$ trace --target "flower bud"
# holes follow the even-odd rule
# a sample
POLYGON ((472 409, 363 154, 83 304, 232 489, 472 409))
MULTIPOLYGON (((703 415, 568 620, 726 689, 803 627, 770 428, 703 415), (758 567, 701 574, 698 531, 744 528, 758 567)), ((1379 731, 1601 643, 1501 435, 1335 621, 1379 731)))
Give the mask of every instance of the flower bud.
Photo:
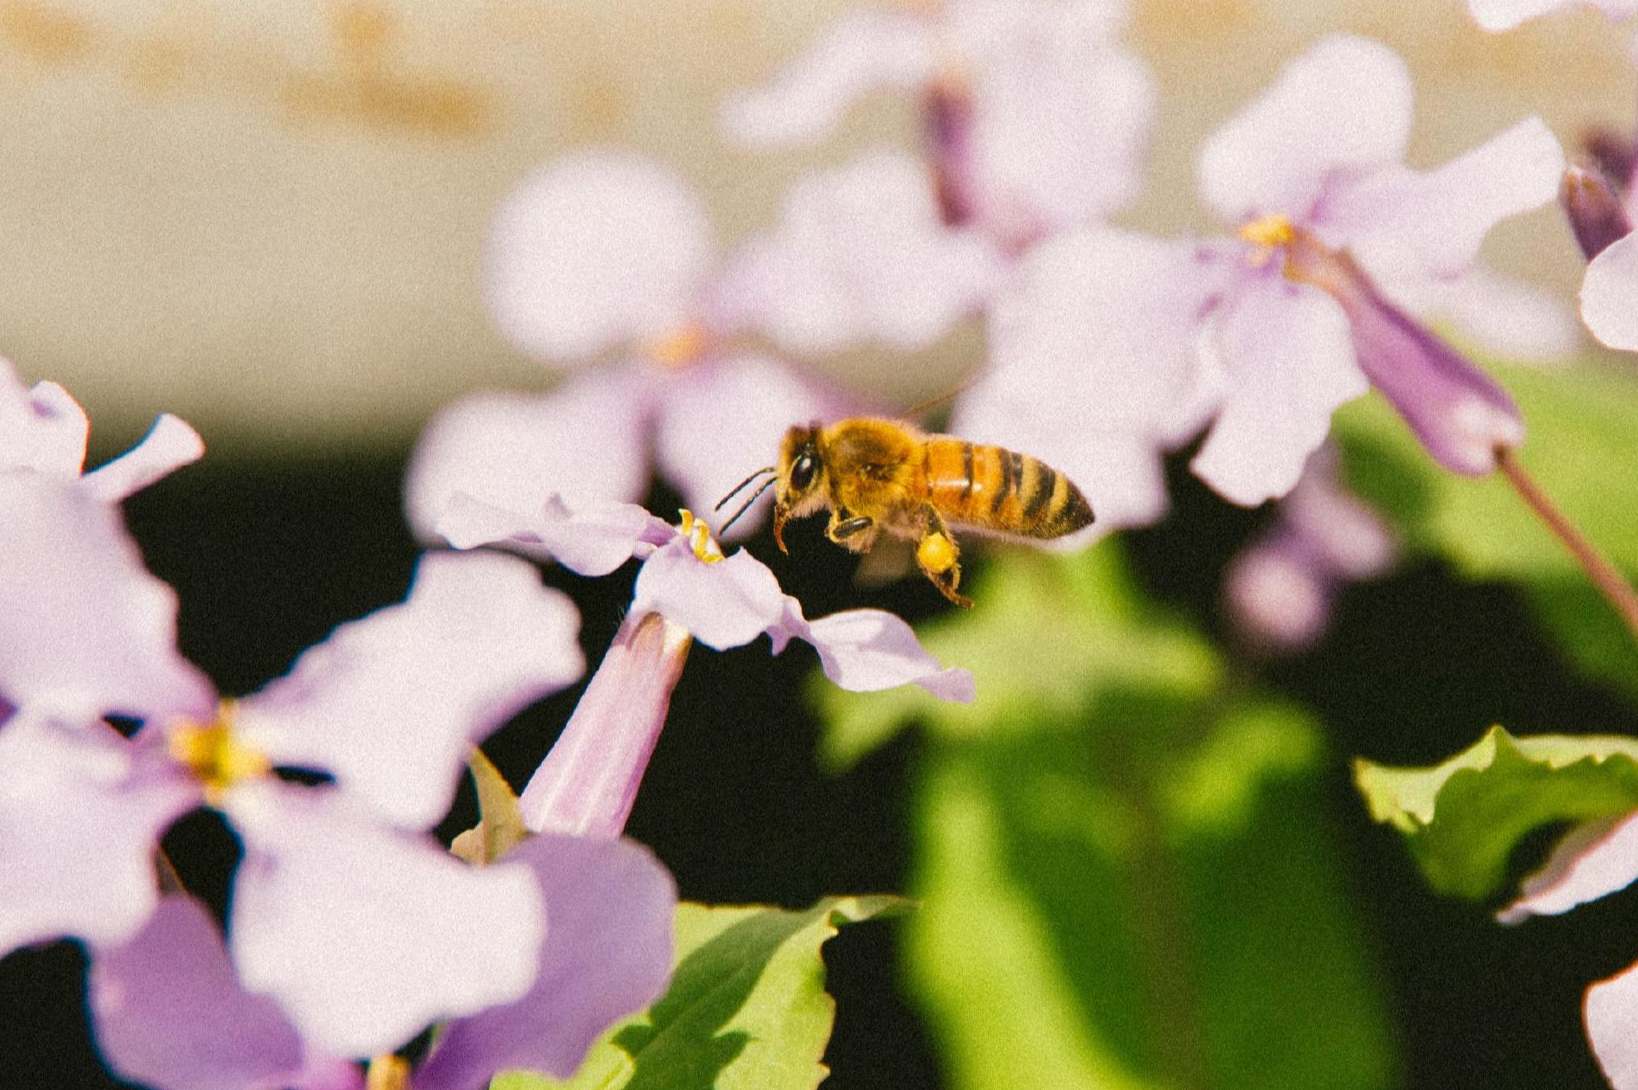
POLYGON ((1631 232, 1632 224, 1617 192, 1603 172, 1595 167, 1576 165, 1566 170, 1561 187, 1560 200, 1580 247, 1589 261, 1611 244, 1631 232))

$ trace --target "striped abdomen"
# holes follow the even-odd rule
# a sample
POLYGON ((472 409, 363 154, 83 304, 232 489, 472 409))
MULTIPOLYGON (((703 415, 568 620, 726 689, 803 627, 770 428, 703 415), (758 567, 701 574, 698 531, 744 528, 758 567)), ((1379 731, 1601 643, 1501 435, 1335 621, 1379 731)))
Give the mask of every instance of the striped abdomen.
POLYGON ((951 522, 1010 534, 1042 539, 1060 537, 1092 523, 1094 514, 1082 494, 1067 477, 1035 458, 995 446, 976 444, 945 436, 930 437, 926 444, 927 481, 932 505, 951 522))

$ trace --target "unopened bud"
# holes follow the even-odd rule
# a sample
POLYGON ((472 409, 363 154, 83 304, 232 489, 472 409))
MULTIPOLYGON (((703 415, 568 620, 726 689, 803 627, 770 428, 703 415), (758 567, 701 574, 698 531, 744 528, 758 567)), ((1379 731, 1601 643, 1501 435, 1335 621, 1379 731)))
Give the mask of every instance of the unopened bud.
POLYGON ((1589 261, 1611 244, 1631 232, 1632 224, 1618 194, 1602 170, 1592 166, 1575 165, 1566 170, 1561 186, 1560 200, 1580 247, 1589 261))

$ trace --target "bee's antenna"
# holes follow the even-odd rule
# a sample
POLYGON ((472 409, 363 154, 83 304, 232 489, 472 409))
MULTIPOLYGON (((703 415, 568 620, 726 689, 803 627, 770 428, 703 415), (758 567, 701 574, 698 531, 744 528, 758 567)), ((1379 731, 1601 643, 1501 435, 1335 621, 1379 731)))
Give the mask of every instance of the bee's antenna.
POLYGON ((718 530, 719 536, 727 531, 766 490, 777 482, 778 477, 770 477, 752 494, 718 530))
POLYGON ((730 492, 715 504, 712 511, 720 511, 725 504, 737 494, 749 485, 760 475, 776 472, 776 467, 769 466, 758 469, 733 488, 730 492))

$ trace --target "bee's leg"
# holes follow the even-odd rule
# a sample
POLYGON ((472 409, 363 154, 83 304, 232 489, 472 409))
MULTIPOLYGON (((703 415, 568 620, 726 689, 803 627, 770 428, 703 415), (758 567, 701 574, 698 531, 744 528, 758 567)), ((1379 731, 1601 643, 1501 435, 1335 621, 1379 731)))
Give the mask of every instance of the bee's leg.
POLYGON ((959 549, 939 514, 931 505, 924 504, 921 509, 922 531, 915 550, 916 560, 922 571, 947 599, 964 608, 971 608, 973 604, 970 599, 957 593, 960 578, 959 549))
POLYGON ((869 517, 853 516, 846 509, 838 508, 833 510, 826 534, 832 541, 845 546, 855 552, 867 552, 874 543, 877 533, 875 521, 869 517))

